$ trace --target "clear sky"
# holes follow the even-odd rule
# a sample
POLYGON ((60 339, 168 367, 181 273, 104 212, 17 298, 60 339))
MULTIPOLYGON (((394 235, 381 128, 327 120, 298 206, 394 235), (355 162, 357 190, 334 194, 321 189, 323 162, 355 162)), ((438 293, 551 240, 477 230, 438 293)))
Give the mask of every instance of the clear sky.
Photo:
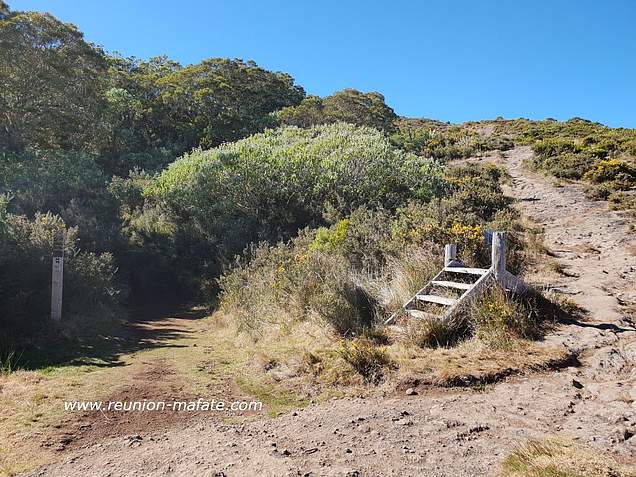
POLYGON ((289 72, 309 93, 323 96, 345 87, 381 92, 398 114, 459 122, 498 117, 554 118, 564 120, 576 115, 613 126, 636 127, 636 0, 458 0, 448 1, 304 0, 183 0, 179 1, 145 0, 6 0, 11 9, 48 11, 64 21, 76 24, 88 40, 101 45, 108 51, 144 58, 164 54, 186 65, 211 56, 252 59, 267 69, 289 72))

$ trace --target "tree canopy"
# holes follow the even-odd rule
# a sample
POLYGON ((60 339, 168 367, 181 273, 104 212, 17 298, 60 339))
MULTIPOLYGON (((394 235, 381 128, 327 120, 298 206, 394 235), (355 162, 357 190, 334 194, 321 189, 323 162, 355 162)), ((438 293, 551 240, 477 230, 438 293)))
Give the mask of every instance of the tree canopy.
POLYGON ((376 92, 364 93, 354 89, 345 89, 324 98, 313 96, 307 97, 297 106, 283 108, 277 115, 279 120, 282 124, 303 127, 308 127, 319 124, 343 122, 359 125, 364 125, 384 131, 390 132, 394 130, 394 123, 397 117, 393 109, 386 105, 384 96, 376 92))

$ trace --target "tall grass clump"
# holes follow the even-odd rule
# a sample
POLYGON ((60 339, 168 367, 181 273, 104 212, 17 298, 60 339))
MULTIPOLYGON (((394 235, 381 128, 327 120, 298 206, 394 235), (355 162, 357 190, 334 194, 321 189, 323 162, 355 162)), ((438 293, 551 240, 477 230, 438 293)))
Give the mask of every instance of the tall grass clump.
POLYGON ((610 456, 595 449, 578 444, 570 439, 552 437, 542 440, 533 440, 517 448, 504 459, 501 466, 501 476, 506 477, 547 477, 551 476, 568 477, 636 477, 636 466, 621 464, 610 456))
POLYGON ((470 305, 466 312, 468 321, 475 337, 495 349, 504 349, 510 346, 515 340, 524 339, 537 339, 541 334, 541 324, 543 317, 539 315, 539 310, 535 300, 531 298, 516 296, 495 285, 490 288, 470 305))
POLYGON ((356 339, 349 342, 343 340, 337 350, 339 356, 345 361, 358 373, 362 376, 367 383, 377 384, 382 380, 384 373, 384 369, 391 366, 391 361, 384 347, 378 345, 367 339, 356 339))

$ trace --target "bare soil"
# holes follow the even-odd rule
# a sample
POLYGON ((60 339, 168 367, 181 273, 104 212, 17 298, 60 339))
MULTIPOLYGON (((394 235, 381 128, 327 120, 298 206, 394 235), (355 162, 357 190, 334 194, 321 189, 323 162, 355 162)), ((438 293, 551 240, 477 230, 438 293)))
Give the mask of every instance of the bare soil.
MULTIPOLYGON (((234 424, 209 414, 197 414, 175 422, 167 418, 149 419, 146 413, 112 425, 89 414, 68 425, 77 430, 83 421, 91 427, 62 450, 58 461, 27 475, 96 476, 142 475, 289 476, 305 475, 348 476, 471 476, 497 474, 502 458, 515 447, 530 439, 556 435, 571 436, 579 442, 613 454, 620 462, 636 462, 636 288, 636 237, 629 232, 626 219, 618 212, 608 211, 606 203, 589 201, 577 184, 558 186, 525 170, 522 164, 531 154, 530 148, 517 148, 506 153, 506 163, 513 181, 507 192, 516 199, 519 211, 544 228, 546 244, 563 273, 530 277, 568 295, 588 313, 587 319, 565 324, 545 339, 548 344, 563 344, 578 355, 579 364, 556 371, 517 376, 479 389, 463 388, 421 388, 408 397, 402 390, 388 396, 336 399, 272 418, 260 416, 234 424)), ((121 398, 170 395, 182 393, 179 378, 160 362, 150 362, 121 398)), ((236 393, 235 388, 216 389, 220 393, 236 393)))

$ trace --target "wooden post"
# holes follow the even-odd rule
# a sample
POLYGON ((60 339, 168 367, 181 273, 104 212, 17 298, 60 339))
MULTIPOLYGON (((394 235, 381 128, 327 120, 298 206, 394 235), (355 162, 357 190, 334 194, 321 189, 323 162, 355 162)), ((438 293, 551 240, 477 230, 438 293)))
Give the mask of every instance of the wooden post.
POLYGON ((51 303, 51 317, 53 321, 61 322, 62 312, 63 284, 64 243, 64 232, 56 232, 54 239, 53 249, 52 272, 51 303))
POLYGON ((491 262, 491 266, 496 280, 501 283, 504 280, 506 272, 505 254, 506 236, 506 232, 493 232, 492 239, 491 262))
POLYGON ((456 258, 457 249, 457 245, 455 244, 446 244, 444 249, 445 255, 444 262, 444 266, 449 266, 451 262, 455 260, 456 258))
POLYGON ((486 250, 491 251, 493 233, 492 229, 488 228, 487 228, 483 230, 484 240, 486 250))

